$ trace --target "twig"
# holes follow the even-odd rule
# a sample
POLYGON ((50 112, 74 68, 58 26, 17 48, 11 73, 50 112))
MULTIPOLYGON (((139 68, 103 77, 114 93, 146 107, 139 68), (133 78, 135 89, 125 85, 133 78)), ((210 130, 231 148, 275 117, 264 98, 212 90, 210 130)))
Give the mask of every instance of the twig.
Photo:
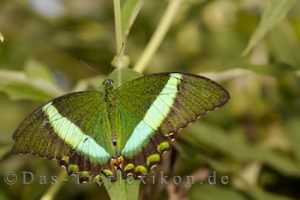
POLYGON ((166 34, 169 29, 172 22, 181 4, 182 0, 170 0, 168 7, 165 12, 163 17, 153 35, 150 41, 134 67, 134 71, 135 70, 139 72, 143 72, 145 69, 150 60, 153 56, 162 42, 166 34))
POLYGON ((62 185, 64 181, 64 179, 66 176, 66 171, 64 170, 62 170, 59 175, 56 183, 52 185, 49 189, 41 198, 41 200, 50 200, 54 199, 55 196, 57 192, 58 192, 62 185))
POLYGON ((116 43, 116 54, 118 55, 122 55, 124 50, 123 49, 122 45, 124 41, 123 34, 122 34, 121 11, 121 5, 120 0, 115 0, 113 1, 114 5, 114 9, 115 23, 116 43))

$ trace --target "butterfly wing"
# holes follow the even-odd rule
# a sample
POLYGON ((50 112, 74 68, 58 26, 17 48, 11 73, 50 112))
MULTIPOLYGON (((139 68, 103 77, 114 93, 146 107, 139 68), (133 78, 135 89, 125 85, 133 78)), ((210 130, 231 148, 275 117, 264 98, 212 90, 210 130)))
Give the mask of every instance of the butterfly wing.
POLYGON ((119 147, 121 154, 125 159, 123 170, 126 174, 132 174, 136 176, 146 174, 152 166, 160 163, 161 157, 161 153, 169 149, 170 145, 169 141, 175 138, 180 129, 187 126, 201 116, 212 110, 225 104, 229 100, 229 95, 226 90, 216 83, 204 77, 185 73, 162 73, 147 76, 134 80, 123 85, 117 89, 118 98, 117 103, 119 109, 121 126, 121 134, 117 137, 121 140, 119 147))
POLYGON ((106 104, 103 100, 103 94, 99 92, 94 92, 81 92, 69 94, 56 98, 35 111, 26 118, 19 126, 13 135, 14 143, 12 151, 16 153, 30 153, 51 159, 55 159, 59 160, 60 164, 66 166, 69 173, 81 171, 85 171, 94 175, 98 174, 105 169, 110 169, 109 161, 114 150, 111 141, 110 129, 107 114, 106 104))

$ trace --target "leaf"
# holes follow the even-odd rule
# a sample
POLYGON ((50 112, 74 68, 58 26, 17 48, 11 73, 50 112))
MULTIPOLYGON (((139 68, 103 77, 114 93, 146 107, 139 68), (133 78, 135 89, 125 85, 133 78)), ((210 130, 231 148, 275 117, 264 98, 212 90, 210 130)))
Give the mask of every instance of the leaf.
POLYGON ((4 37, 0 31, 0 41, 1 43, 4 42, 4 37))
POLYGON ((219 71, 199 73, 199 75, 201 75, 209 78, 216 81, 222 82, 229 81, 236 78, 254 73, 264 75, 274 76, 274 77, 279 79, 283 77, 283 75, 291 76, 292 75, 297 73, 297 69, 294 67, 290 65, 280 63, 276 64, 258 65, 250 64, 244 61, 239 61, 237 62, 227 66, 222 67, 219 71))
POLYGON ((56 183, 52 184, 49 188, 46 193, 44 193, 42 197, 39 199, 44 200, 51 200, 55 199, 55 197, 58 192, 61 188, 67 175, 65 170, 62 170, 57 178, 57 179, 56 183))
POLYGON ((120 200, 118 199, 127 200, 137 200, 138 198, 140 182, 140 180, 128 179, 124 180, 120 171, 118 169, 117 171, 117 181, 113 182, 111 181, 107 178, 103 176, 102 177, 103 182, 106 189, 109 195, 111 200, 120 200))
POLYGON ((244 195, 240 192, 239 191, 232 188, 225 187, 217 185, 210 185, 207 183, 202 183, 204 184, 198 183, 200 184, 196 184, 189 190, 188 195, 190 200, 207 199, 221 199, 240 200, 246 200, 248 199, 246 195, 244 195))
POLYGON ((31 60, 26 64, 24 73, 20 71, 4 70, 0 70, 0 90, 7 94, 12 100, 27 99, 38 101, 45 101, 59 95, 63 94, 64 92, 54 81, 50 73, 45 66, 37 62, 31 60))
POLYGON ((203 165, 203 162, 207 163, 212 168, 221 173, 231 173, 232 169, 232 161, 231 163, 227 163, 220 161, 206 153, 202 151, 200 151, 194 148, 193 147, 192 145, 184 143, 180 143, 180 146, 175 143, 174 145, 179 154, 182 159, 179 159, 179 161, 177 161, 176 172, 179 170, 186 170, 189 172, 196 170, 199 166, 199 165, 203 165))
POLYGON ((299 41, 290 23, 286 21, 283 22, 285 23, 281 23, 273 29, 270 33, 270 38, 271 40, 274 53, 279 61, 282 62, 289 64, 295 67, 299 67, 300 65, 300 58, 299 56, 300 52, 299 41))
POLYGON ((141 74, 129 68, 117 68, 107 77, 114 81, 115 87, 118 87, 123 84, 127 82, 142 76, 141 74))
POLYGON ((253 198, 251 199, 256 199, 273 200, 291 200, 293 199, 277 194, 279 195, 265 191, 262 189, 261 188, 250 185, 249 185, 247 189, 248 194, 253 198))
POLYGON ((0 199, 4 200, 8 200, 11 199, 7 197, 5 193, 5 192, 2 191, 2 188, 0 191, 0 199))
POLYGON ((122 17, 122 30, 123 38, 125 38, 127 37, 134 22, 141 9, 145 2, 145 0, 127 0, 122 7, 121 15, 122 17))
MULTIPOLYGON (((232 187, 226 187, 218 185, 218 182, 214 185, 204 182, 193 185, 193 186, 188 192, 189 199, 193 200, 204 199, 221 199, 242 200, 254 199, 275 200, 291 200, 290 198, 284 197, 281 195, 272 194, 252 185, 248 184, 247 188, 243 189, 246 191, 243 191, 236 189, 232 187)), ((229 184, 232 180, 229 180, 229 184)))
POLYGON ((5 155, 11 151, 11 145, 5 145, 1 144, 0 149, 0 160, 2 160, 2 159, 5 155))
MULTIPOLYGON (((234 135, 230 135, 221 129, 207 125, 203 123, 196 123, 196 124, 188 128, 187 134, 181 134, 185 136, 180 137, 186 141, 195 148, 202 150, 201 148, 205 147, 214 149, 224 154, 233 159, 237 162, 246 162, 259 161, 277 170, 283 174, 290 176, 300 177, 299 167, 297 166, 289 155, 274 151, 263 146, 255 145, 251 145, 247 144, 245 140, 241 137, 234 135)), ((242 133, 238 134, 241 135, 242 133)))
POLYGON ((101 88, 103 80, 105 80, 105 76, 99 75, 97 76, 91 77, 82 79, 77 82, 75 86, 72 90, 73 91, 84 91, 90 89, 94 90, 101 91, 102 87, 101 88))
POLYGON ((53 77, 51 73, 44 64, 41 63, 33 59, 29 59, 25 64, 25 66, 24 71, 28 78, 31 79, 37 80, 40 79, 49 82, 54 83, 54 81, 53 77))
POLYGON ((292 144, 292 149, 296 157, 299 168, 300 166, 300 140, 299 127, 300 117, 294 117, 296 118, 292 118, 287 121, 286 128, 286 132, 290 140, 291 146, 292 144))
POLYGON ((262 16, 262 18, 258 26, 254 32, 246 48, 242 54, 244 56, 246 56, 251 50, 267 33, 285 17, 290 9, 296 1, 297 0, 270 0, 270 1, 262 16))

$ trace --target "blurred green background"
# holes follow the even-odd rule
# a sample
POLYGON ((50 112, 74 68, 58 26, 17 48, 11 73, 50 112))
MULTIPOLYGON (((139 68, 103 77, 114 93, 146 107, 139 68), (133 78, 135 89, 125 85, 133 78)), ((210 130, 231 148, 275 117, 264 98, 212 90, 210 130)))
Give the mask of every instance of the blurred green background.
MULTIPOLYGON (((300 199, 300 11, 300 2, 289 0, 184 0, 165 39, 143 73, 148 74, 167 71, 182 71, 204 75, 221 83, 231 93, 231 100, 226 106, 207 115, 181 133, 172 152, 165 156, 163 166, 154 172, 159 178, 159 171, 163 169, 170 179, 169 185, 142 185, 140 199, 169 199, 174 200, 189 199, 193 200, 222 199, 300 199), (184 177, 190 175, 195 176, 195 182, 192 186, 172 184, 172 177, 178 175, 184 177), (217 184, 204 183, 214 170, 217 176, 217 184), (221 184, 220 180, 222 176, 228 176, 229 184, 221 184), (251 37, 252 44, 245 52, 251 37)), ((10 150, 13 142, 11 137, 15 128, 27 114, 47 100, 68 92, 100 88, 102 80, 115 69, 110 65, 115 53, 115 40, 113 6, 112 1, 96 0, 85 1, 81 0, 0 0, 0 32, 4 38, 0 45, 0 199, 39 199, 53 188, 50 176, 59 174, 61 170, 55 162, 27 155, 11 155, 10 150), (32 184, 24 185, 20 179, 12 186, 4 182, 5 174, 9 171, 14 171, 20 176, 22 171, 29 171, 35 174, 35 180, 32 184), (39 184, 39 176, 47 176, 46 184, 39 184)), ((148 0, 144 5, 129 35, 125 52, 130 58, 130 67, 134 66, 151 37, 167 6, 168 1, 148 0)), ((67 182, 62 183, 54 199, 108 199, 105 189, 94 185, 77 185, 74 177, 67 182)))

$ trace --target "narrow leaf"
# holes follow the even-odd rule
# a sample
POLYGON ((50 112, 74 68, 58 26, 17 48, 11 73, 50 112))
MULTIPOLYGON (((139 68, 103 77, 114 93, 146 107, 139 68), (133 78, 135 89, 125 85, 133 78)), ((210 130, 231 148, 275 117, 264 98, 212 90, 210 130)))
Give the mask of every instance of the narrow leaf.
POLYGON ((287 123, 286 128, 286 132, 289 137, 290 141, 290 142, 292 146, 293 151, 297 160, 297 163, 299 167, 300 165, 300 141, 299 126, 300 118, 298 117, 297 117, 290 119, 287 123))
POLYGON ((33 59, 29 59, 25 64, 25 66, 24 70, 26 74, 29 79, 41 79, 49 82, 54 83, 54 80, 52 75, 50 71, 44 64, 37 61, 33 59))
POLYGON ((11 151, 11 145, 1 144, 0 149, 0 160, 2 160, 2 159, 5 155, 11 151))
POLYGON ((280 25, 275 27, 270 33, 270 38, 271 40, 274 53, 276 56, 275 58, 279 60, 280 62, 287 63, 295 67, 300 67, 300 56, 299 58, 300 50, 299 41, 295 32, 293 28, 289 22, 285 20, 284 19, 284 23, 280 23, 280 25))
POLYGON ((27 72, 16 71, 8 70, 0 70, 0 90, 7 94, 12 100, 27 99, 38 101, 45 101, 54 97, 55 96, 59 96, 65 92, 55 83, 49 80, 40 78, 39 79, 38 74, 45 77, 45 71, 41 69, 40 70, 36 69, 34 73, 33 71, 27 72), (36 73, 39 71, 39 73, 34 75, 36 73))
POLYGON ((122 26, 122 30, 123 38, 125 38, 127 37, 134 22, 141 9, 145 2, 145 0, 127 0, 122 7, 122 26))
POLYGON ((236 137, 230 136, 225 132, 221 129, 214 127, 208 125, 203 123, 196 123, 196 124, 188 128, 188 132, 183 136, 181 138, 195 148, 202 150, 203 146, 210 147, 230 157, 234 157, 238 161, 242 162, 249 161, 259 161, 279 171, 283 174, 290 176, 295 176, 299 177, 300 175, 298 167, 289 155, 279 152, 275 152, 263 146, 255 145, 250 145, 246 143, 242 137, 236 137))
POLYGON ((137 200, 138 198, 140 182, 139 180, 129 179, 124 180, 120 171, 118 169, 117 174, 117 181, 113 182, 111 181, 107 178, 103 176, 102 180, 103 180, 104 185, 110 197, 110 200, 120 200, 118 199, 127 200, 137 200))
POLYGON ((0 41, 1 43, 4 42, 4 37, 0 31, 0 41))
POLYGON ((109 76, 109 78, 113 80, 116 88, 123 84, 127 82, 137 78, 143 75, 129 68, 116 68, 109 76))
POLYGON ((256 199, 273 200, 292 200, 291 198, 284 196, 283 196, 279 194, 275 194, 268 191, 266 191, 258 187, 257 187, 250 185, 249 184, 247 190, 249 195, 250 197, 251 195, 252 199, 256 199))
POLYGON ((267 33, 285 17, 290 9, 296 1, 297 0, 270 0, 270 1, 262 16, 262 18, 258 26, 252 36, 246 48, 242 54, 244 56, 246 56, 251 50, 267 33))
POLYGON ((190 200, 207 199, 222 199, 241 200, 247 200, 248 198, 237 190, 232 188, 216 185, 203 184, 199 183, 200 184, 196 184, 189 190, 188 195, 190 200))
POLYGON ((76 84, 72 90, 74 92, 79 91, 83 91, 91 89, 91 90, 95 90, 102 91, 102 83, 105 78, 105 77, 101 75, 97 75, 97 76, 86 78, 79 80, 76 84))

